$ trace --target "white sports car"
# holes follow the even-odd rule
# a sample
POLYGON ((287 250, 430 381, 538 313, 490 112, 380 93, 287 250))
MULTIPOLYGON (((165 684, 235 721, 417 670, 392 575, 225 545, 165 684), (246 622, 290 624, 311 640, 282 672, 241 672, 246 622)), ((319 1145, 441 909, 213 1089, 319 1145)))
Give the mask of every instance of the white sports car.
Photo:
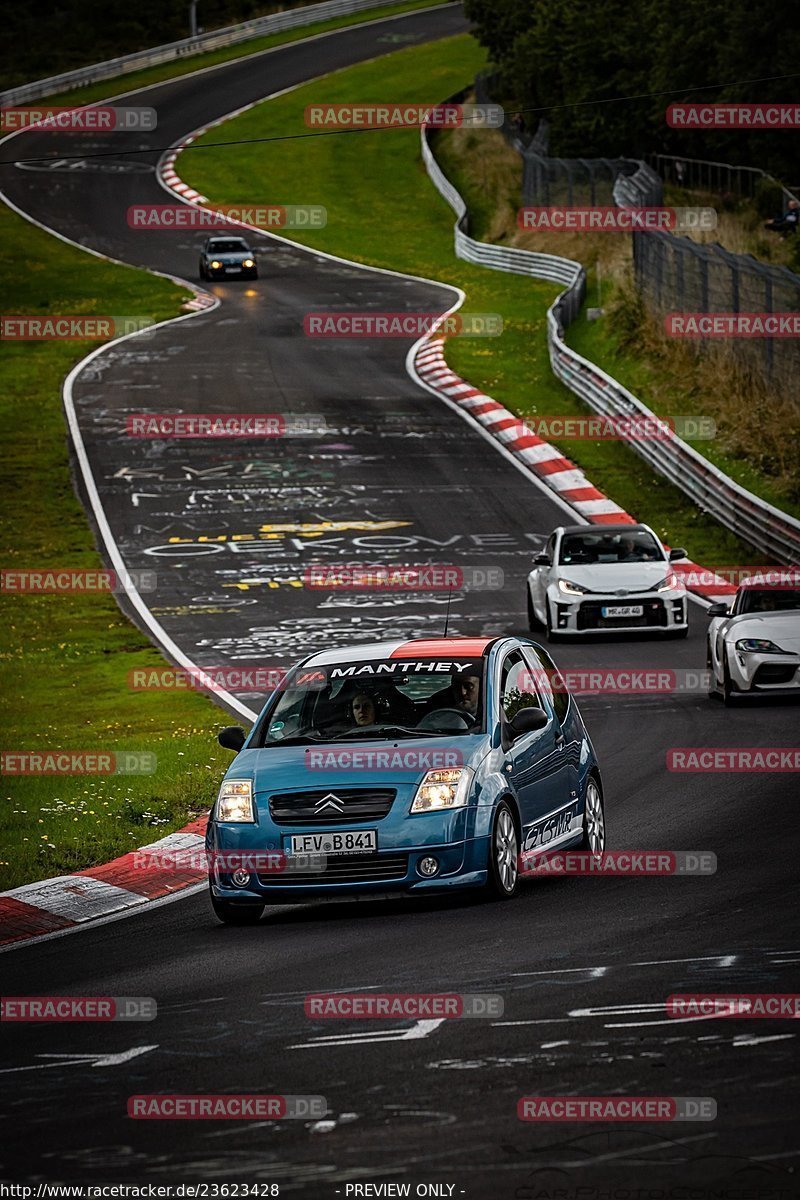
POLYGON ((711 674, 710 696, 721 695, 727 705, 733 703, 738 694, 757 694, 800 695, 800 574, 796 586, 789 584, 769 585, 757 576, 742 581, 731 609, 723 602, 712 604, 707 611, 711 619, 708 631, 707 666, 711 674))
POLYGON ((684 549, 675 548, 667 552, 650 527, 639 524, 558 527, 551 535, 543 552, 537 555, 527 581, 529 628, 544 626, 550 639, 608 631, 627 633, 649 630, 683 638, 688 633, 686 592, 680 577, 670 566, 671 561, 687 557, 684 549))

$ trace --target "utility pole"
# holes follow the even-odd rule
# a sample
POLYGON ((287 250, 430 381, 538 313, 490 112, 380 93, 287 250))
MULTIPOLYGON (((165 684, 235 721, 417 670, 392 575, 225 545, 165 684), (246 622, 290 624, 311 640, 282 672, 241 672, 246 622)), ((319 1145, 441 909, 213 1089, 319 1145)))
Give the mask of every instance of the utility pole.
POLYGON ((190 35, 192 37, 196 37, 198 32, 197 25, 197 0, 190 0, 189 9, 190 35))

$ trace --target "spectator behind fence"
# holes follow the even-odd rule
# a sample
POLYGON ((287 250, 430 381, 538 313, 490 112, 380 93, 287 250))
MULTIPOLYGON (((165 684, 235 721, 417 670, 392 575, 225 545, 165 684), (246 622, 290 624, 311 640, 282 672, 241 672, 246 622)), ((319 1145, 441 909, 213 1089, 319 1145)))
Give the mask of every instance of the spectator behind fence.
POLYGON ((780 232, 783 236, 797 232, 800 221, 800 201, 792 198, 788 203, 786 211, 781 216, 769 219, 765 223, 764 227, 774 232, 780 232))

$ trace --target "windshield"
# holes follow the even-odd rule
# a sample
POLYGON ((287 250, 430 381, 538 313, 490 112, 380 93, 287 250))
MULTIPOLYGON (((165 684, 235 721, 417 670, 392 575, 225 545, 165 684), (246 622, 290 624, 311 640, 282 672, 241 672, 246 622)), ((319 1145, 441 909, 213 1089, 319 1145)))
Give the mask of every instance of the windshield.
POLYGON ((208 244, 207 251, 214 254, 223 253, 228 253, 249 252, 246 243, 240 239, 217 240, 208 244))
POLYGON ((284 682, 277 698, 263 718, 254 744, 266 746, 298 741, 309 742, 379 737, 459 736, 483 730, 484 661, 481 657, 440 659, 405 657, 401 659, 377 659, 298 668, 284 682))
POLYGON ((800 589, 785 588, 781 587, 759 588, 743 587, 739 592, 736 608, 736 614, 751 613, 763 613, 777 611, 800 611, 800 589))
POLYGON ((589 565, 605 563, 638 562, 664 562, 664 555, 660 546, 648 531, 633 528, 616 532, 589 530, 563 534, 558 560, 562 564, 589 565))

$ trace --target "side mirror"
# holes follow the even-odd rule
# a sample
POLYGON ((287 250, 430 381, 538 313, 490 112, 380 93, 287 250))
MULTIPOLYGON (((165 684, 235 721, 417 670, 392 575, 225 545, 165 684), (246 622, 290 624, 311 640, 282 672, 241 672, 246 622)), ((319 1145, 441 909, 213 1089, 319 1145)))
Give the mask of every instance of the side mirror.
POLYGON ((234 751, 238 753, 243 747, 247 737, 246 731, 240 726, 225 727, 218 735, 218 740, 221 746, 234 751))
POLYGON ((549 719, 547 714, 541 707, 524 707, 517 711, 509 722, 509 732, 514 740, 524 735, 544 728, 548 723, 549 719))
POLYGON ((707 615, 710 617, 721 617, 729 615, 729 610, 728 605, 723 602, 716 602, 711 604, 707 611, 707 615))
POLYGON ((683 548, 672 548, 669 553, 669 561, 674 561, 686 558, 687 556, 687 551, 683 548))
POLYGON ((549 556, 543 552, 536 555, 533 561, 533 566, 550 566, 551 564, 549 556))

